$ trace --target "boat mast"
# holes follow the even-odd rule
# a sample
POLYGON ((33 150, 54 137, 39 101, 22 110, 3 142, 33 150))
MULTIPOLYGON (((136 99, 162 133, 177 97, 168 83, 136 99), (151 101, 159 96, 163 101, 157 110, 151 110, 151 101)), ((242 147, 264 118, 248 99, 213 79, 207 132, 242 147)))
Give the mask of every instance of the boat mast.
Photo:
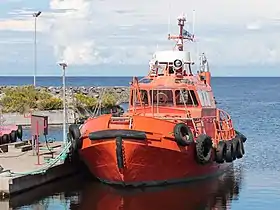
POLYGON ((176 46, 177 46, 178 51, 183 51, 184 49, 184 39, 186 39, 192 41, 194 40, 194 35, 191 34, 187 31, 184 28, 185 23, 186 19, 185 15, 184 15, 177 17, 179 29, 179 35, 172 35, 168 34, 168 39, 171 40, 177 40, 176 46))

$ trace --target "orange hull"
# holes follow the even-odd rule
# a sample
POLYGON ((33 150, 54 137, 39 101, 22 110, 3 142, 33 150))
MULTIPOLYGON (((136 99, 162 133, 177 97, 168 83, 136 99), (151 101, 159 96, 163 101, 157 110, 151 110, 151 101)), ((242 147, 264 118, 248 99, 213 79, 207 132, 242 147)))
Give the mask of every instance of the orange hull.
POLYGON ((225 170, 231 163, 221 163, 219 164, 214 161, 215 157, 215 150, 211 147, 210 154, 210 161, 204 164, 199 163, 196 158, 196 144, 193 143, 188 146, 178 146, 172 133, 175 123, 171 121, 163 120, 150 117, 138 116, 133 116, 130 121, 133 121, 133 126, 129 128, 129 125, 123 121, 112 121, 111 115, 105 115, 87 120, 81 128, 81 132, 83 136, 83 145, 79 152, 81 157, 93 175, 102 181, 111 184, 138 186, 145 185, 147 186, 169 184, 207 178, 225 170))
POLYGON ((182 151, 178 151, 178 145, 174 142, 169 142, 169 148, 163 143, 161 147, 151 146, 145 143, 138 142, 131 139, 122 140, 122 151, 123 167, 119 167, 117 154, 118 146, 115 139, 108 139, 102 142, 94 144, 81 150, 80 155, 88 167, 92 174, 102 181, 111 184, 130 185, 134 186, 149 185, 158 185, 189 181, 197 179, 203 179, 223 171, 230 163, 218 164, 214 162, 204 165, 199 165, 195 159, 195 150, 194 145, 189 147, 182 151))

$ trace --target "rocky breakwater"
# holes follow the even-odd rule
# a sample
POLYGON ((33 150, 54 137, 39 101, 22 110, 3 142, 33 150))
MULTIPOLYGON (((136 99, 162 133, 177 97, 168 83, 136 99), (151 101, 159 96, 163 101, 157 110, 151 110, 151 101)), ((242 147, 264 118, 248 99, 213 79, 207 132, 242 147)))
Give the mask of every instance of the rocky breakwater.
MULTIPOLYGON (((73 99, 75 94, 83 94, 90 97, 97 98, 97 99, 101 97, 103 93, 104 94, 106 93, 109 94, 113 94, 116 99, 118 103, 127 103, 129 100, 129 87, 127 86, 104 86, 100 87, 94 86, 89 87, 83 86, 67 86, 66 89, 66 96, 67 100, 69 100, 73 99)), ((40 91, 40 90, 48 92, 57 97, 61 98, 63 93, 63 87, 59 86, 50 86, 48 87, 41 86, 35 88, 40 91)), ((4 91, 2 91, 6 88, 11 88, 16 86, 0 86, 0 97, 3 96, 4 91)))

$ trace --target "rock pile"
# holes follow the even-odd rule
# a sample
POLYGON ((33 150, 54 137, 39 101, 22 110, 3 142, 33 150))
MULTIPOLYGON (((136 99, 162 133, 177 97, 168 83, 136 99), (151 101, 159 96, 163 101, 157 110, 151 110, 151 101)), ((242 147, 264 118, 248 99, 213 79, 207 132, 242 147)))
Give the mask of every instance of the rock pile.
MULTIPOLYGON (((102 94, 106 93, 110 93, 115 95, 119 103, 127 103, 129 100, 129 87, 121 86, 123 87, 86 87, 82 86, 74 87, 68 87, 70 86, 66 87, 66 92, 67 98, 73 98, 74 93, 81 93, 88 96, 96 98, 99 98, 102 94)), ((55 96, 60 97, 62 96, 63 91, 61 86, 52 86, 50 87, 37 87, 36 89, 40 90, 44 90, 50 93, 55 96)), ((0 86, 0 95, 3 95, 3 89, 6 88, 10 88, 15 86, 0 86)))

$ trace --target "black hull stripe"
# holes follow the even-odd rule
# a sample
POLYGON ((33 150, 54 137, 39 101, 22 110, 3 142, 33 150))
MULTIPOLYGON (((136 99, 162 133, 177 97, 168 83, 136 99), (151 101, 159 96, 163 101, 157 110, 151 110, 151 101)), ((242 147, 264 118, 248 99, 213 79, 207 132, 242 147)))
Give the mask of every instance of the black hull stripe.
POLYGON ((217 176, 221 175, 226 172, 227 168, 234 164, 230 163, 229 163, 227 167, 224 169, 220 169, 216 172, 214 173, 201 176, 184 178, 180 179, 168 180, 150 181, 136 182, 129 182, 113 181, 105 180, 98 177, 96 178, 98 179, 102 182, 111 185, 115 185, 125 187, 134 187, 132 188, 141 187, 147 187, 160 186, 176 184, 202 180, 216 177, 217 176))

